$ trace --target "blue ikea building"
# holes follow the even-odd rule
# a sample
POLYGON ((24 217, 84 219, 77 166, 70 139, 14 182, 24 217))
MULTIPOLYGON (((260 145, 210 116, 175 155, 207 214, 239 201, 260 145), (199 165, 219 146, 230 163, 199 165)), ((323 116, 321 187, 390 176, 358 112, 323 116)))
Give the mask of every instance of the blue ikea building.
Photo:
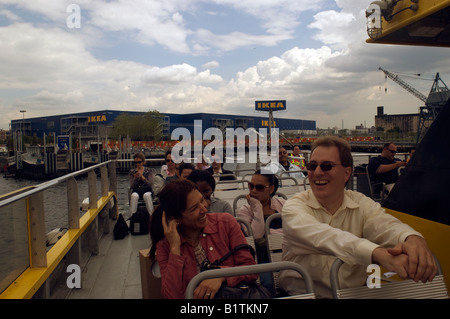
MULTIPOLYGON (((111 128, 113 123, 118 116, 124 112, 131 115, 144 114, 144 112, 103 110, 97 111, 30 118, 11 120, 11 131, 23 131, 25 135, 31 136, 35 135, 41 139, 44 135, 66 135, 73 134, 80 135, 84 138, 90 138, 94 139, 99 136, 104 136, 108 127, 111 128)), ((253 128, 257 130, 261 128, 269 128, 269 123, 268 116, 253 116, 222 114, 198 113, 183 114, 165 113, 161 113, 163 116, 163 135, 170 139, 171 133, 177 128, 182 127, 188 129, 192 135, 194 132, 194 120, 201 120, 203 131, 211 127, 215 127, 220 129, 229 128, 253 128)), ((310 120, 275 118, 272 127, 278 128, 280 132, 287 131, 312 131, 316 130, 316 122, 310 120)))

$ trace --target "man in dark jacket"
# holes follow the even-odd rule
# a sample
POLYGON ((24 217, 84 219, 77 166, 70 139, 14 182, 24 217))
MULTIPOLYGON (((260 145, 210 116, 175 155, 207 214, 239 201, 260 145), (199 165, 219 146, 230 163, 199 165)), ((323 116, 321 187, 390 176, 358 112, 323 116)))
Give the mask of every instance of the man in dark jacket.
POLYGON ((386 185, 386 189, 390 191, 399 177, 398 168, 405 166, 408 163, 399 159, 394 157, 397 152, 397 148, 395 144, 390 143, 386 143, 383 147, 382 152, 380 156, 371 158, 368 165, 368 168, 371 179, 374 183, 379 183, 384 182, 386 185))

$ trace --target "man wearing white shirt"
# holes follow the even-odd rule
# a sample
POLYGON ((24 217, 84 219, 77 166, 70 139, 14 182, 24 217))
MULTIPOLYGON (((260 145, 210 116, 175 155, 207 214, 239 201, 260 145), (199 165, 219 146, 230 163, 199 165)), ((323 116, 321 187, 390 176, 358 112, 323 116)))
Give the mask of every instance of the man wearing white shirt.
POLYGON ((288 153, 284 147, 279 147, 279 158, 277 162, 272 162, 267 166, 262 169, 263 172, 268 170, 271 173, 276 175, 280 177, 290 176, 297 179, 299 178, 303 178, 304 176, 299 167, 291 163, 288 159, 288 153), (288 171, 287 175, 282 173, 288 171))
MULTIPOLYGON (((283 260, 294 261, 304 266, 313 278, 317 297, 322 298, 331 298, 329 274, 331 266, 336 257, 345 261, 339 273, 341 288, 361 286, 366 282, 367 276, 366 269, 369 264, 376 263, 404 278, 410 278, 421 282, 431 281, 436 274, 437 266, 425 240, 422 235, 389 214, 377 203, 360 193, 344 189, 352 174, 353 168, 353 160, 349 143, 337 137, 325 137, 316 141, 312 149, 310 161, 307 166, 311 186, 310 190, 297 194, 285 203, 282 212, 284 240, 283 245, 283 260)), ((290 295, 304 293, 303 281, 294 271, 283 271, 280 277, 280 286, 290 295)))

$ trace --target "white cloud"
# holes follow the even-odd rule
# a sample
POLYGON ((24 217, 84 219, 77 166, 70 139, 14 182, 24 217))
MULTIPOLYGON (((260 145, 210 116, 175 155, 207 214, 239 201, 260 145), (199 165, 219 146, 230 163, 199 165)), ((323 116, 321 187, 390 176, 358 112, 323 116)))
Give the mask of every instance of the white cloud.
MULTIPOLYGON (((319 127, 338 126, 352 127, 365 121, 369 126, 373 122, 377 105, 384 105, 386 113, 411 113, 416 111, 421 102, 391 81, 388 93, 378 90, 384 79, 377 67, 382 66, 390 70, 415 73, 440 72, 445 81, 450 71, 450 60, 447 49, 373 45, 366 44, 364 8, 368 4, 347 0, 336 0, 336 5, 315 14, 307 29, 301 18, 306 9, 317 9, 326 1, 258 0, 199 0, 135 1, 115 0, 77 1, 82 11, 82 29, 70 30, 64 25, 68 14, 65 9, 72 1, 23 1, 1 0, 3 4, 15 3, 0 12, 12 24, 0 27, 0 105, 3 115, 0 127, 7 128, 10 120, 20 118, 19 109, 27 109, 26 117, 30 117, 104 109, 114 109, 144 111, 155 109, 165 112, 215 112, 254 115, 254 101, 262 99, 287 99, 288 110, 275 116, 316 120, 319 127), (113 47, 118 39, 141 44, 153 55, 152 48, 173 52, 172 61, 162 65, 149 58, 146 63, 135 62, 123 55, 121 60, 100 58, 97 53, 109 45, 113 47), (258 20, 260 24, 251 31, 236 29, 231 25, 218 30, 201 24, 189 24, 188 17, 193 16, 207 2, 208 15, 216 11, 219 18, 234 11, 258 20), (316 42, 309 47, 285 47, 276 51, 273 47, 289 39, 305 37, 313 30, 316 42), (37 21, 26 21, 13 10, 15 6, 40 13, 47 18, 37 21), (245 65, 227 83, 218 72, 236 65, 245 65), (259 50, 238 50, 252 46, 264 49, 272 45, 271 55, 259 50)), ((297 43, 311 43, 302 39, 297 43)))
MULTIPOLYGON (((337 45, 340 47, 344 47, 350 43, 355 37, 349 37, 350 33, 349 34, 348 30, 355 30, 353 22, 357 20, 355 18, 352 13, 339 12, 331 10, 327 11, 324 11, 317 14, 313 17, 317 20, 309 25, 310 28, 316 28, 321 31, 314 37, 326 44, 333 45, 337 45)), ((356 34, 360 34, 359 32, 355 32, 356 34)))
POLYGON ((205 48, 212 49, 217 49, 219 53, 236 50, 242 48, 246 48, 257 45, 260 46, 274 46, 283 41, 291 39, 291 36, 283 34, 281 35, 255 35, 238 32, 232 32, 227 34, 219 35, 205 29, 200 29, 195 32, 194 38, 196 43, 202 46, 203 52, 205 48))
POLYGON ((220 63, 217 61, 211 61, 209 62, 208 62, 202 65, 202 68, 205 69, 211 69, 209 70, 214 69, 220 67, 220 63))
POLYGON ((216 75, 211 75, 209 70, 204 71, 199 73, 196 68, 190 65, 186 64, 182 64, 180 65, 174 65, 162 68, 158 67, 152 67, 147 69, 142 76, 142 81, 147 84, 156 85, 176 84, 197 83, 218 83, 222 81, 221 77, 216 75))
POLYGON ((0 16, 4 16, 5 17, 10 21, 15 22, 20 21, 20 17, 16 15, 12 12, 10 10, 6 10, 2 9, 4 10, 0 10, 0 16))

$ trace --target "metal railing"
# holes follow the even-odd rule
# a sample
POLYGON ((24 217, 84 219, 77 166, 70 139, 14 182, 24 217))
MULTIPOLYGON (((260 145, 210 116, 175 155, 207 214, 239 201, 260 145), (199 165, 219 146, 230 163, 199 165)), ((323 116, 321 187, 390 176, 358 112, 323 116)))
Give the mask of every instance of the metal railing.
POLYGON ((48 297, 50 288, 47 281, 64 258, 66 263, 80 265, 82 245, 79 239, 83 234, 88 233, 88 248, 91 254, 98 254, 98 228, 103 225, 103 232, 108 234, 110 227, 110 217, 116 218, 118 213, 117 196, 116 161, 108 161, 103 163, 66 175, 20 191, 16 194, 12 193, 0 198, 0 216, 6 224, 5 229, 9 229, 6 236, 0 237, 0 299, 23 299, 35 297, 48 297), (45 226, 44 191, 56 186, 65 183, 67 191, 67 211, 68 229, 60 239, 47 251, 45 226), (89 205, 88 209, 84 214, 80 215, 80 201, 76 177, 87 175, 89 205), (97 188, 97 172, 100 176, 100 197, 97 188), (15 242, 23 248, 16 252, 15 242), (19 255, 16 259, 11 254, 19 255), (7 247, 11 244, 12 248, 7 247))

